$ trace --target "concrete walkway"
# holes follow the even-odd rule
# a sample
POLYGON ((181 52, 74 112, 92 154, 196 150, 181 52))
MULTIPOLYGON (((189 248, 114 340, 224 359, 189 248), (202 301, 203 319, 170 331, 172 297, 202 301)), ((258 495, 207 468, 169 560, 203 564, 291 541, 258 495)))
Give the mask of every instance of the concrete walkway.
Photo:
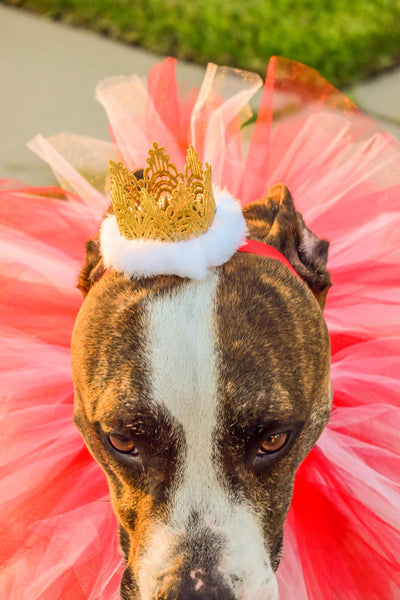
MULTIPOLYGON (((54 22, 37 15, 3 5, 0 9, 0 78, 1 84, 0 107, 0 129, 1 133, 0 156, 0 177, 14 177, 36 185, 48 184, 54 181, 51 170, 26 147, 26 143, 38 133, 47 136, 63 131, 67 131, 109 140, 107 121, 103 109, 94 99, 94 87, 100 79, 111 75, 146 74, 151 66, 163 58, 158 55, 111 40, 82 29, 78 29, 54 22)), ((351 89, 351 97, 366 111, 379 120, 382 126, 400 138, 400 68, 351 89)), ((180 76, 193 85, 199 85, 205 68, 179 61, 178 71, 180 76)))

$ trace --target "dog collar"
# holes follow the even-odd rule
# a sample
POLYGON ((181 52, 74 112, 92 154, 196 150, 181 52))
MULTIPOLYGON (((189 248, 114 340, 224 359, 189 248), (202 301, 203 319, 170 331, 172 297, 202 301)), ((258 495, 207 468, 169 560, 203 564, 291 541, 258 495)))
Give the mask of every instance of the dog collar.
POLYGON ((283 264, 296 276, 301 279, 300 275, 296 271, 284 255, 278 250, 274 247, 270 245, 263 242, 248 239, 243 245, 238 248, 238 251, 242 252, 246 252, 257 255, 272 258, 279 261, 283 264))

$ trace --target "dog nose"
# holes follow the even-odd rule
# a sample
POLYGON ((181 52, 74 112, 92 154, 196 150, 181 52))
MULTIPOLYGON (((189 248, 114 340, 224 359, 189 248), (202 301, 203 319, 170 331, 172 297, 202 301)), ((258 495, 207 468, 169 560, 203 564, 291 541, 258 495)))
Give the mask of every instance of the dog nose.
POLYGON ((176 591, 172 591, 166 594, 157 595, 157 600, 236 600, 229 590, 204 590, 203 592, 195 591, 188 592, 176 593, 176 591))
POLYGON ((195 589, 184 586, 178 589, 174 586, 173 589, 161 592, 157 595, 156 600, 236 600, 234 596, 230 590, 224 586, 212 587, 204 585, 201 589, 195 589))

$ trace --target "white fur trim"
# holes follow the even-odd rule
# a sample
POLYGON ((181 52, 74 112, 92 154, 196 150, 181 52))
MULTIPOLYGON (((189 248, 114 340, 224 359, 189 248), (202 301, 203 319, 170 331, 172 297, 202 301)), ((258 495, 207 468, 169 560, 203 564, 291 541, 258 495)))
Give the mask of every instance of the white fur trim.
POLYGON ((216 202, 216 211, 212 225, 205 233, 187 240, 175 242, 167 242, 155 240, 146 240, 140 239, 128 240, 120 234, 114 214, 106 217, 101 226, 100 233, 101 247, 104 264, 106 268, 113 268, 123 273, 127 277, 139 278, 164 274, 202 280, 207 276, 210 267, 215 267, 223 264, 229 260, 234 253, 246 239, 247 229, 240 204, 228 191, 214 188, 214 194, 216 202))

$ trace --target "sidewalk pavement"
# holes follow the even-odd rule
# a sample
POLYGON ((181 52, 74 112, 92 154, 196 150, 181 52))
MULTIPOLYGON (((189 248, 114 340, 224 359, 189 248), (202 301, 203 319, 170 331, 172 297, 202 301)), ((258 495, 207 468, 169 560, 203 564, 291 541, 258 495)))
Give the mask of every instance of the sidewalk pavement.
MULTIPOLYGON (((66 131, 109 140, 106 119, 103 108, 94 99, 94 89, 99 80, 108 76, 133 74, 146 75, 150 67, 164 58, 153 53, 111 40, 83 29, 77 29, 19 9, 1 5, 0 10, 0 77, 2 82, 0 100, 0 128, 2 139, 0 146, 0 177, 15 177, 33 185, 53 184, 54 178, 48 166, 26 147, 26 143, 39 132, 46 137, 62 131, 66 131)), ((351 98, 364 110, 379 121, 382 126, 400 139, 400 67, 390 72, 360 84, 350 90, 351 98)), ((201 82, 205 67, 178 61, 178 74, 190 84, 197 85, 201 82)))

